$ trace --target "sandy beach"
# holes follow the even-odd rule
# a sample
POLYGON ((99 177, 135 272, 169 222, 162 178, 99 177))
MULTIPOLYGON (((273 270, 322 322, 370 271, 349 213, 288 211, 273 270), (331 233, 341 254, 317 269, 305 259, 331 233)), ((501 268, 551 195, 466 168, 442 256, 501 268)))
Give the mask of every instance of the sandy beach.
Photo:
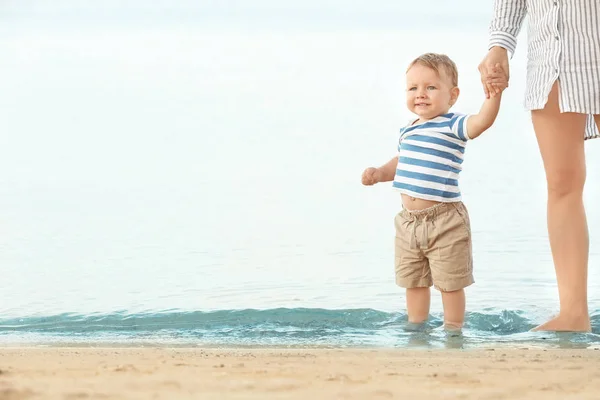
POLYGON ((597 399, 600 392, 600 351, 588 349, 573 350, 535 349, 419 350, 293 349, 237 349, 227 350, 171 348, 28 348, 0 347, 0 400, 43 399, 274 399, 453 399, 597 399))

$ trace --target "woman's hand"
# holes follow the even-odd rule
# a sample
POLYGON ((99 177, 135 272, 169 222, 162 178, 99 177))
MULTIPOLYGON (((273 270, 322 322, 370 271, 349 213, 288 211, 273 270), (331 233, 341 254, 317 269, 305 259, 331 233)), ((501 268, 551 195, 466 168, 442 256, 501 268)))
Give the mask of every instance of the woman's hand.
POLYGON ((502 91, 508 86, 509 76, 509 64, 507 50, 501 47, 496 47, 491 48, 478 67, 481 76, 481 80, 486 98, 494 97, 494 96, 502 91))

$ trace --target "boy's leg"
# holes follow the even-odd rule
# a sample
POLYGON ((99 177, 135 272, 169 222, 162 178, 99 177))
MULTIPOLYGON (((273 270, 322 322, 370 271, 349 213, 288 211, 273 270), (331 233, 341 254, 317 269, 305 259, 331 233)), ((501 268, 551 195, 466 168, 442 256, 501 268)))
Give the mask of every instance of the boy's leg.
POLYGON ((406 298, 408 318, 410 323, 419 324, 424 322, 428 319, 430 304, 430 287, 432 284, 431 274, 428 261, 423 254, 414 241, 414 227, 415 221, 405 209, 395 217, 396 234, 395 239, 395 272, 396 284, 401 287, 406 289, 406 298))
POLYGON ((465 293, 464 288, 474 283, 473 272, 472 247, 469 215, 465 205, 459 202, 450 204, 436 216, 429 230, 431 245, 427 252, 428 259, 431 269, 433 284, 442 294, 444 313, 444 323, 447 328, 460 329, 464 323, 465 313, 465 293))
POLYGON ((430 304, 430 287, 418 287, 416 288, 408 288, 406 291, 406 297, 408 320, 410 323, 419 324, 425 322, 429 316, 430 304))
POLYGON ((464 288, 459 290, 446 292, 442 290, 442 298, 444 314, 444 326, 449 329, 458 329, 462 328, 464 321, 466 304, 464 288))

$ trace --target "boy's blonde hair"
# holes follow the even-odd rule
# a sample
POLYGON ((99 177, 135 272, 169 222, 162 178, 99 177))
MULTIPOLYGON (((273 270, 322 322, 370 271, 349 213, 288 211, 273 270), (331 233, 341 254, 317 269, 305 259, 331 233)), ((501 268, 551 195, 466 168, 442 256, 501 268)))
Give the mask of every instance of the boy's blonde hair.
POLYGON ((456 65, 447 55, 435 53, 425 53, 412 61, 407 69, 407 72, 412 67, 417 64, 419 64, 432 69, 439 75, 440 73, 440 68, 443 68, 446 73, 450 79, 452 83, 453 87, 458 86, 458 73, 456 65))

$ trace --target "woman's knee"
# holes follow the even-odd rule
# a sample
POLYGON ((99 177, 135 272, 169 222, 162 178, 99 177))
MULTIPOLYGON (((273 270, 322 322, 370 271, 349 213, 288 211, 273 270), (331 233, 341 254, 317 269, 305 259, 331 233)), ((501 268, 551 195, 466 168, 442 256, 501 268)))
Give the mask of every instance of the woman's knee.
POLYGON ((560 198, 573 195, 582 196, 586 178, 585 152, 584 145, 584 135, 587 115, 574 113, 561 113, 557 110, 549 110, 545 109, 532 113, 534 126, 545 169, 549 198, 560 198))
POLYGON ((562 198, 568 196, 582 196, 586 179, 586 175, 585 164, 571 167, 553 169, 546 172, 548 193, 550 197, 557 198, 562 198))

